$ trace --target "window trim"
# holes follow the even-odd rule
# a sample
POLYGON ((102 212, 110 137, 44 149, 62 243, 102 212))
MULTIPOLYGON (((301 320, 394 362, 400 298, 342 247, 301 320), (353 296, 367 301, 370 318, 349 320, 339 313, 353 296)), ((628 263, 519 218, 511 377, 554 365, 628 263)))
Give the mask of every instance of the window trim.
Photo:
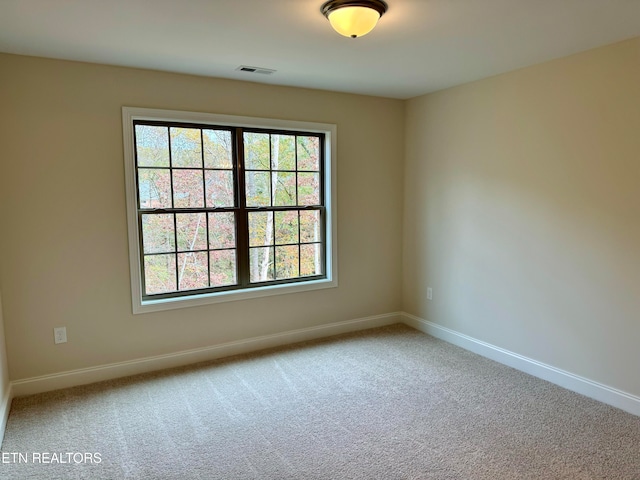
POLYGON ((337 266, 337 186, 336 173, 337 125, 331 124, 206 113, 133 107, 122 106, 122 111, 126 198, 129 250, 130 275, 133 313, 138 314, 218 303, 337 287, 338 283, 337 266), (326 278, 246 288, 161 299, 143 300, 142 293, 140 234, 138 227, 138 212, 136 183, 135 150, 133 131, 133 120, 211 124, 220 126, 288 130, 292 131, 320 133, 325 135, 324 193, 326 218, 325 254, 326 258, 326 278))

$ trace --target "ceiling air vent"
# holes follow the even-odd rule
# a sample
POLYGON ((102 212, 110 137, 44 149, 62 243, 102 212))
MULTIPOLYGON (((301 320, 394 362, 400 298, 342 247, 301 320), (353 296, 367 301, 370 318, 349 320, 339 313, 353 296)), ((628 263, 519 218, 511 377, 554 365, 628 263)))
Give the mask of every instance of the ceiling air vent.
POLYGON ((261 74, 268 75, 272 74, 277 71, 275 70, 266 68, 242 65, 237 68, 236 67, 236 71, 240 71, 244 72, 261 74))

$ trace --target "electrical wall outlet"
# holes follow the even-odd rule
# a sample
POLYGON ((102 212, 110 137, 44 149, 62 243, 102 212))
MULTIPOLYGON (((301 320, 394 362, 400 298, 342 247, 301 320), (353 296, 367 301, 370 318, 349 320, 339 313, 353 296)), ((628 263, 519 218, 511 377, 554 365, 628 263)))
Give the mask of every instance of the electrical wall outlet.
POLYGON ((432 289, 433 288, 429 287, 427 289, 427 298, 428 300, 432 300, 433 298, 433 294, 432 289))
POLYGON ((55 327, 54 330, 54 343, 56 344, 65 343, 67 342, 67 338, 66 327, 55 327))

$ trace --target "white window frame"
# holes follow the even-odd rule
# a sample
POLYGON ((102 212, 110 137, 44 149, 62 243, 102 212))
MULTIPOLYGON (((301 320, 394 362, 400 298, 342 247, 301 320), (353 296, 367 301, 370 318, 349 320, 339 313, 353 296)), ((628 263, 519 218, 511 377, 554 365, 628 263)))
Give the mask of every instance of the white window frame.
POLYGON ((338 283, 337 226, 337 180, 336 176, 337 126, 332 124, 227 115, 207 113, 130 107, 124 106, 122 110, 124 157, 130 269, 133 314, 138 314, 218 303, 337 287, 338 283), (137 202, 135 152, 133 129, 133 120, 143 120, 208 124, 221 126, 267 128, 306 132, 322 133, 325 137, 325 172, 324 190, 326 218, 326 278, 292 283, 272 285, 162 299, 143 300, 142 291, 140 239, 137 218, 137 202))

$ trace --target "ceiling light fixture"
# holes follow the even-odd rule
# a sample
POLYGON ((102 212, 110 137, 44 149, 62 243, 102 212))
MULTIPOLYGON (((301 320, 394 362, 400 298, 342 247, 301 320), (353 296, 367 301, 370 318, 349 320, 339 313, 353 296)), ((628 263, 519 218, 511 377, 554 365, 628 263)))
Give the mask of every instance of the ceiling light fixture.
POLYGON ((380 17, 387 11, 388 7, 384 1, 380 0, 330 0, 322 5, 321 12, 329 21, 334 30, 340 34, 347 37, 356 38, 367 34, 375 27, 380 17))

